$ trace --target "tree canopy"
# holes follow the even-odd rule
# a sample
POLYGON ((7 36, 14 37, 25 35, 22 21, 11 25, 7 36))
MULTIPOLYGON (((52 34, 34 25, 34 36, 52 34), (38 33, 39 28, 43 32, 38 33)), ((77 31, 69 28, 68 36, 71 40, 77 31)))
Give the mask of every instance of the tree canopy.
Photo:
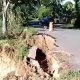
POLYGON ((67 15, 66 17, 70 19, 71 17, 71 19, 74 18, 79 18, 76 16, 79 16, 80 12, 80 0, 74 0, 75 2, 75 4, 73 4, 70 2, 68 2, 63 5, 61 5, 61 1, 65 1, 63 0, 0 0, 0 16, 2 19, 2 11, 3 9, 3 14, 5 10, 7 10, 6 13, 8 13, 6 17, 8 18, 6 18, 7 23, 11 20, 10 17, 7 17, 7 16, 11 15, 14 16, 12 15, 16 16, 13 18, 17 20, 20 20, 18 19, 23 20, 19 23, 24 24, 25 22, 29 22, 27 21, 37 18, 39 19, 40 18, 51 16, 55 17, 53 18, 59 17, 57 18, 62 18, 60 17, 66 14, 67 15), (4 7, 3 3, 4 1, 6 2, 5 9, 3 8, 4 7))

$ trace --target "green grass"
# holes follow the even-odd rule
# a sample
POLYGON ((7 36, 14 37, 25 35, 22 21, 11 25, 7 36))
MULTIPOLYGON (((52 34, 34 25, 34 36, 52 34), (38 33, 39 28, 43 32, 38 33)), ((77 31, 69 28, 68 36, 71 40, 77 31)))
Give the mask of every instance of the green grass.
POLYGON ((69 72, 65 72, 59 77, 61 78, 57 80, 80 80, 80 72, 78 71, 67 71, 69 72))
MULTIPOLYGON (((5 37, 2 35, 0 35, 0 45, 2 45, 2 46, 6 44, 10 44, 8 45, 13 46, 16 51, 16 56, 17 58, 22 60, 26 54, 26 56, 27 56, 29 48, 30 47, 26 44, 25 44, 23 39, 21 37, 21 40, 19 35, 19 37, 15 39, 13 37, 11 38, 5 37)), ((34 29, 36 28, 29 27, 31 28, 26 29, 25 28, 23 32, 25 33, 21 33, 24 35, 20 35, 23 36, 24 37, 25 35, 26 39, 25 37, 26 40, 31 38, 33 35, 34 34, 36 34, 38 32, 34 29)))
POLYGON ((28 45, 24 44, 25 43, 20 43, 18 39, 6 39, 4 40, 0 40, 0 46, 5 46, 3 45, 7 44, 14 48, 16 52, 15 51, 16 55, 16 58, 19 60, 23 60, 24 56, 27 56, 29 48, 28 45))
MULTIPOLYGON (((27 56, 29 48, 29 46, 23 43, 21 44, 22 43, 18 44, 17 49, 17 53, 16 51, 17 55, 16 53, 17 57, 17 58, 22 59, 23 59, 25 55, 27 56)), ((35 29, 35 28, 30 27, 26 29, 25 28, 21 36, 22 40, 21 41, 24 39, 30 39, 33 35, 34 34, 38 33, 37 32, 35 29)))
POLYGON ((16 51, 16 55, 17 59, 23 60, 24 56, 27 56, 29 48, 27 47, 29 46, 22 45, 18 45, 18 47, 16 51))

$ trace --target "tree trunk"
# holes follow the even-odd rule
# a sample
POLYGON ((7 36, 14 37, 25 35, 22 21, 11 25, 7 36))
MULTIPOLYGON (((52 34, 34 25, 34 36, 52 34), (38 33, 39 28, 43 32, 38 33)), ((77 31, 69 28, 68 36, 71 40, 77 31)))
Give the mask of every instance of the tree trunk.
POLYGON ((7 10, 10 3, 10 0, 3 0, 3 24, 2 22, 3 26, 2 29, 2 33, 5 35, 7 32, 7 10))
POLYGON ((3 22, 2 33, 5 35, 7 31, 7 11, 5 10, 7 2, 6 0, 3 0, 3 22))

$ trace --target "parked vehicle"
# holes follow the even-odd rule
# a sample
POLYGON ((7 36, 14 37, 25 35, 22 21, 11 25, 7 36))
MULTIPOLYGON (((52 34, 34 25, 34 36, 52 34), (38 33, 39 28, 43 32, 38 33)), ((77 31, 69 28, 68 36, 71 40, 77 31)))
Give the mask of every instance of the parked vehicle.
POLYGON ((42 18, 44 19, 40 19, 42 20, 40 21, 42 26, 49 26, 49 18, 42 18))
POLYGON ((50 17, 46 17, 39 20, 35 21, 32 21, 28 22, 29 27, 30 26, 37 27, 42 27, 46 26, 48 29, 50 19, 52 19, 50 17))

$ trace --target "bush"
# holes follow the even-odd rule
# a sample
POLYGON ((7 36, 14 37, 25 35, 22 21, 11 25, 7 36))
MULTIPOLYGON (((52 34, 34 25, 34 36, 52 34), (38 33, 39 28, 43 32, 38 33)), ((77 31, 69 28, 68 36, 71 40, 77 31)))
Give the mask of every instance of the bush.
POLYGON ((8 35, 9 37, 13 37, 17 38, 21 33, 23 30, 22 23, 22 19, 20 14, 16 14, 18 15, 16 17, 15 14, 11 11, 9 11, 8 20, 8 35))
POLYGON ((16 54, 16 57, 19 59, 23 60, 24 56, 27 56, 29 48, 28 50, 28 46, 22 45, 21 44, 19 45, 18 46, 16 54))

